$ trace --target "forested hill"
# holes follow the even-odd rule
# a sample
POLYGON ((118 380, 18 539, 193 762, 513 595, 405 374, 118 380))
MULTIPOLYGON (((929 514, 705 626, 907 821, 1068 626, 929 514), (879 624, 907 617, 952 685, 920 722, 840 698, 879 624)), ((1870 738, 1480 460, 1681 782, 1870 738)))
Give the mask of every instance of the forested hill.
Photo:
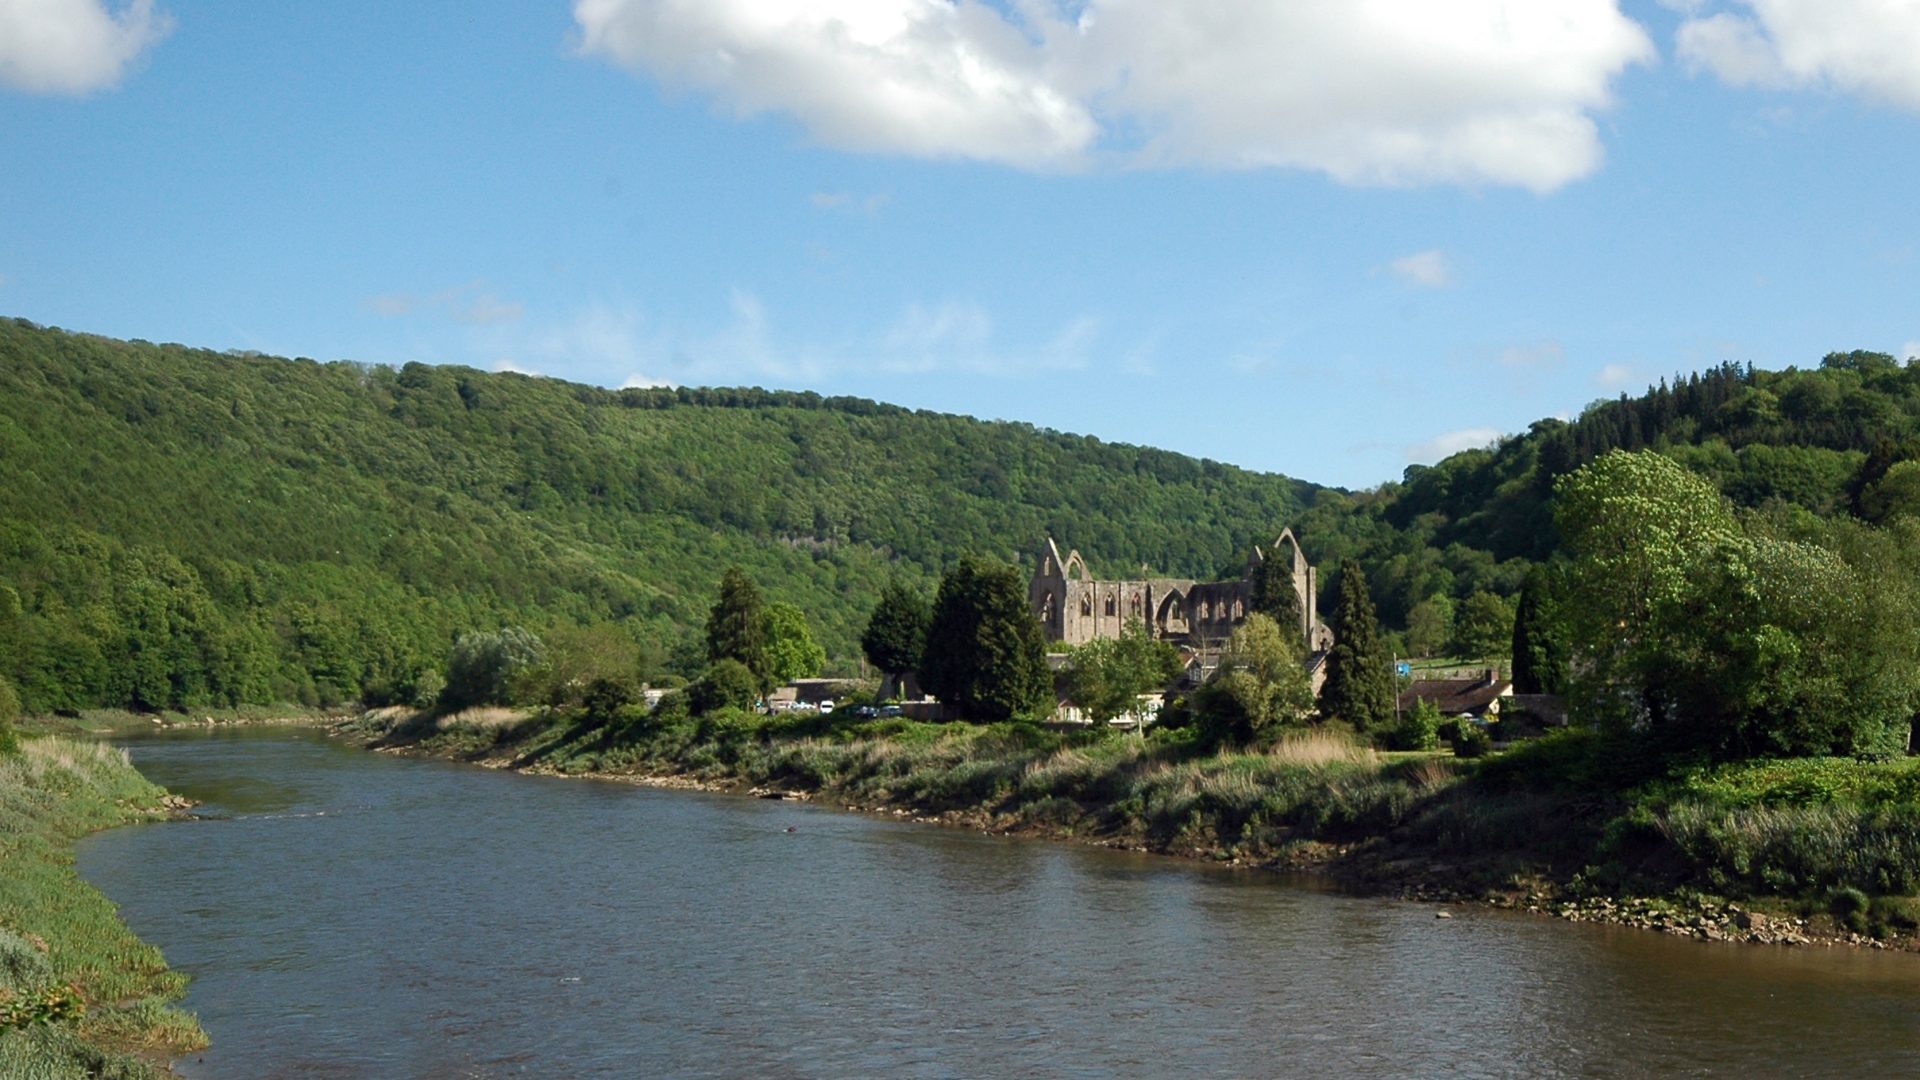
POLYGON ((1554 481, 1611 449, 1658 449, 1711 480, 1736 504, 1747 508, 1792 507, 1823 516, 1851 514, 1879 523, 1898 513, 1920 513, 1920 365, 1902 364, 1884 353, 1831 353, 1814 368, 1771 371, 1730 364, 1660 382, 1640 397, 1597 402, 1572 421, 1544 420, 1492 447, 1456 454, 1431 467, 1410 467, 1403 481, 1349 499, 1326 497, 1300 523, 1303 548, 1323 563, 1348 554, 1361 559, 1386 622, 1401 625, 1415 605, 1435 594, 1458 599, 1481 589, 1511 595, 1530 563, 1550 556, 1557 544, 1550 507, 1554 481))
POLYGON ((151 707, 348 698, 364 688, 400 685, 443 661, 450 638, 463 629, 615 622, 662 665, 692 647, 723 568, 740 564, 771 598, 801 605, 832 656, 851 661, 859 629, 889 574, 923 585, 965 551, 1024 556, 1049 532, 1112 571, 1142 566, 1205 578, 1231 566, 1317 496, 1312 485, 1151 449, 856 400, 754 390, 607 390, 548 379, 412 364, 400 369, 232 354, 108 339, 0 319, 0 666, 32 708, 151 707))

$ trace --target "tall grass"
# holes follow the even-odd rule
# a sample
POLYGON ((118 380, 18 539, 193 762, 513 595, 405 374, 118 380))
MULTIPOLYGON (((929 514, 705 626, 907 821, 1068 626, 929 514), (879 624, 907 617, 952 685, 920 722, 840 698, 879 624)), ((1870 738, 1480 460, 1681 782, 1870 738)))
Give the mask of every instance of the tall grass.
POLYGON ((72 842, 89 831, 160 815, 163 792, 138 774, 124 752, 93 743, 52 737, 24 740, 18 755, 0 759, 0 995, 19 997, 53 986, 72 985, 88 1006, 78 1023, 0 1031, 0 1076, 91 1076, 142 1077, 165 1075, 143 1059, 173 1057, 205 1045, 205 1035, 191 1017, 170 1006, 184 991, 185 977, 168 969, 159 951, 135 938, 106 898, 79 878, 73 867, 72 842))

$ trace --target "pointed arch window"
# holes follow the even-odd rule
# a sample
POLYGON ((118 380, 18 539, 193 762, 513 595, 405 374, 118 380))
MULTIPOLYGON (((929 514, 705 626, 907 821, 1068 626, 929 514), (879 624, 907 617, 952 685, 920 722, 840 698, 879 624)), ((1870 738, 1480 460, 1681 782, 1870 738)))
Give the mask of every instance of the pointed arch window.
POLYGON ((1092 612, 1092 607, 1091 598, 1083 595, 1080 600, 1080 614, 1083 616, 1091 616, 1092 612))
POLYGON ((1116 614, 1117 607, 1115 597, 1110 593, 1105 599, 1105 615, 1110 617, 1116 614))

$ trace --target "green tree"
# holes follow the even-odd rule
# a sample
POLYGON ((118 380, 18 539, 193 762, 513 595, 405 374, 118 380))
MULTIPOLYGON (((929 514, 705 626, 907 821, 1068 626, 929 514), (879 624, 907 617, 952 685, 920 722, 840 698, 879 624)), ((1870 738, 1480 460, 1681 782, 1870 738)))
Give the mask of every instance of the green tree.
POLYGON ((1327 676, 1320 695, 1320 711, 1325 718, 1337 718, 1353 726, 1358 731, 1369 734, 1387 730, 1395 721, 1395 689, 1390 657, 1384 649, 1375 611, 1363 572, 1357 562, 1347 558, 1340 566, 1338 591, 1332 626, 1336 639, 1326 661, 1327 676))
POLYGON ((588 687, 602 679, 631 681, 635 674, 638 649, 631 637, 620 627, 606 622, 589 626, 562 626, 545 634, 539 660, 518 672, 510 692, 516 701, 526 704, 541 704, 557 707, 583 704, 588 687))
POLYGON ((1513 681, 1516 692, 1526 694, 1563 694, 1569 677, 1566 632, 1560 616, 1560 570, 1555 563, 1532 568, 1523 586, 1515 614, 1512 643, 1513 681))
POLYGON ((1195 696, 1194 706, 1200 731, 1213 742, 1244 746, 1265 738, 1276 728, 1301 721, 1313 704, 1309 680, 1302 663, 1303 645, 1266 615, 1256 613, 1248 616, 1230 637, 1215 673, 1195 696))
POLYGON ((806 613, 796 605, 781 600, 765 606, 763 635, 770 679, 774 684, 783 684, 798 679, 818 676, 826 661, 826 651, 815 641, 806 613))
POLYGON ((1920 460, 1907 460, 1892 464, 1880 479, 1867 486, 1860 498, 1861 514, 1872 522, 1885 523, 1900 515, 1920 516, 1920 460))
POLYGON ((446 684, 440 695, 440 705, 453 709, 492 704, 500 705, 515 704, 512 689, 521 673, 540 662, 543 650, 540 639, 520 628, 510 627, 497 632, 472 632, 460 635, 448 657, 446 684))
POLYGON ((1041 628, 1027 605, 1026 585, 1015 567, 968 554, 943 578, 932 611, 921 672, 926 688, 962 718, 991 723, 1017 717, 1036 719, 1051 711, 1052 685, 1041 628))
POLYGON ((1251 582, 1250 611, 1264 614, 1281 627, 1300 634, 1303 616, 1299 594, 1296 590, 1290 565, 1282 563, 1276 550, 1270 553, 1255 566, 1251 582))
POLYGON ((1178 651, 1169 643, 1152 638, 1141 619, 1129 619, 1120 638, 1104 638, 1088 642, 1073 651, 1066 670, 1066 697, 1085 712, 1096 726, 1134 710, 1141 695, 1164 689, 1182 670, 1178 651))
POLYGON ((1451 641, 1454 625, 1455 606, 1450 598, 1442 594, 1435 594, 1416 604, 1409 614, 1406 639, 1409 650, 1416 656, 1427 657, 1438 655, 1451 641))
POLYGON ((694 712, 703 714, 726 708, 746 709, 752 706, 760 692, 760 681, 746 665, 730 657, 723 657, 710 664, 701 677, 690 686, 688 693, 694 712))
MULTIPOLYGON (((1892 753, 1902 749, 1920 685, 1920 589, 1915 588, 1916 557, 1879 530, 1833 526, 1798 538, 1761 518, 1745 529, 1712 488, 1658 454, 1615 452, 1595 461, 1562 481, 1558 520, 1571 558, 1567 598, 1562 606, 1575 659, 1572 697, 1579 715, 1594 722, 1641 731, 1670 753, 1732 758, 1765 755, 1892 753)), ((1915 530, 1903 524, 1895 535, 1911 540, 1915 530)))
POLYGON ((729 567, 722 576, 718 598, 711 608, 706 626, 707 658, 710 664, 725 659, 737 660, 748 668, 763 689, 768 684, 770 665, 766 649, 765 606, 758 588, 738 567, 729 567))
POLYGON ((920 667, 931 616, 930 607, 921 595, 897 579, 888 583, 870 616, 861 639, 861 646, 869 662, 882 672, 897 679, 920 667))
POLYGON ((1493 657, 1504 653, 1511 646, 1514 622, 1514 609, 1506 600, 1491 592, 1482 590, 1474 593, 1460 606, 1453 630, 1455 653, 1461 657, 1479 659, 1493 657))

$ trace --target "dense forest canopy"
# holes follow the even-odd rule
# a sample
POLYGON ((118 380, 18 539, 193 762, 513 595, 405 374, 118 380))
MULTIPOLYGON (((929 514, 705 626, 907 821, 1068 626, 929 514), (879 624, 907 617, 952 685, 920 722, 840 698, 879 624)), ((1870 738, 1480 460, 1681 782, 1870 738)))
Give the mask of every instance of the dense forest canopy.
POLYGON ((1149 448, 850 399, 757 390, 608 390, 542 378, 413 364, 398 368, 231 354, 62 332, 15 319, 0 324, 0 665, 35 710, 105 704, 149 708, 277 699, 337 700, 438 667, 463 629, 615 622, 660 665, 698 666, 701 627, 723 568, 738 564, 775 600, 799 604, 836 661, 853 664, 868 613, 891 574, 931 594, 933 579, 969 551, 1014 559, 1056 534, 1115 572, 1141 566, 1209 578, 1320 495, 1312 485, 1149 448))
MULTIPOLYGON (((890 577, 931 597, 935 578, 969 552, 1020 561, 1048 534, 1085 552, 1103 576, 1152 571, 1206 579, 1240 572, 1247 549, 1291 523, 1310 558, 1327 569, 1355 559, 1390 632, 1425 601, 1515 596, 1531 568, 1554 552, 1553 483, 1610 449, 1658 449, 1709 480, 1740 507, 1786 506, 1877 521, 1920 507, 1920 369, 1878 353, 1836 353, 1812 370, 1718 366, 1450 458, 1369 492, 1351 493, 1150 448, 851 399, 753 389, 613 390, 469 368, 320 363, 109 339, 0 319, 0 668, 29 708, 178 707, 276 700, 337 701, 404 688, 443 662, 462 631, 614 625, 641 649, 645 668, 693 674, 704 659, 702 628, 723 569, 736 564, 773 600, 800 606, 838 671, 858 662, 860 630, 890 577)), ((1330 568, 1321 583, 1323 609, 1340 586, 1330 568)))

